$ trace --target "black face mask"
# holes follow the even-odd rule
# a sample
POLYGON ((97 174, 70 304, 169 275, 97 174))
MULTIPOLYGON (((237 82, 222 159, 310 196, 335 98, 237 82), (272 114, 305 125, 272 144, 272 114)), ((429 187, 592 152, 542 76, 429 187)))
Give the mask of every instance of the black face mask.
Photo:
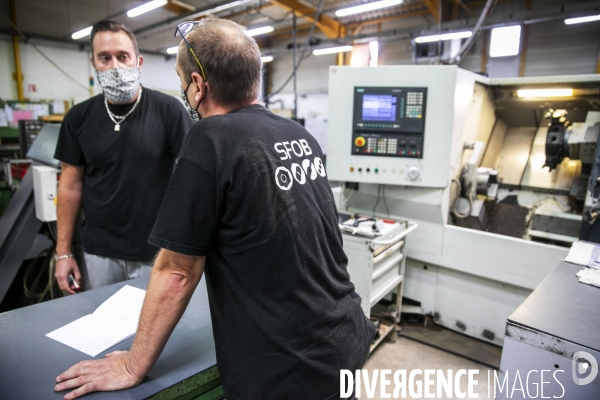
POLYGON ((192 109, 187 97, 187 91, 193 80, 188 84, 188 85, 184 91, 184 89, 180 87, 180 92, 181 90, 180 96, 187 111, 193 121, 194 122, 198 122, 201 118, 200 114, 198 113, 197 108, 198 108, 200 103, 199 102, 196 108, 197 109, 192 109))

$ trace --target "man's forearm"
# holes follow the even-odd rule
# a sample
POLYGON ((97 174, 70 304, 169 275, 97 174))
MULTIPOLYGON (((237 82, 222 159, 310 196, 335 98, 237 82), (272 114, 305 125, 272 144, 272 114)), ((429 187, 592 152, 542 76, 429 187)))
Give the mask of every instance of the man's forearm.
POLYGON ((81 199, 82 195, 81 191, 62 188, 59 186, 57 204, 57 252, 60 255, 71 253, 71 244, 76 223, 78 219, 81 206, 81 199))
POLYGON ((183 261, 171 252, 163 250, 159 254, 154 265, 141 314, 138 329, 130 353, 131 364, 127 366, 131 373, 139 377, 145 376, 157 360, 173 330, 183 314, 202 276, 205 261, 204 257, 195 259, 193 263, 188 259, 183 261))

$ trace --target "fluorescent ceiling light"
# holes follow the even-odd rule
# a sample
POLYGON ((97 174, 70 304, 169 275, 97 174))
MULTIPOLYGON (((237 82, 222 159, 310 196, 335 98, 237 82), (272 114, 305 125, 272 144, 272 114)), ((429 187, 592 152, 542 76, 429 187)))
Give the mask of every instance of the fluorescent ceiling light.
POLYGON ((383 0, 347 8, 336 11, 335 16, 342 17, 356 14, 370 11, 402 4, 404 0, 383 0))
POLYGON ((340 46, 334 47, 329 48, 317 49, 313 51, 313 55, 322 55, 336 53, 352 51, 353 47, 354 46, 348 45, 344 46, 340 46))
POLYGON ((261 60, 263 63, 270 62, 274 60, 274 57, 272 56, 263 56, 262 55, 261 60))
POLYGON ((93 27, 91 26, 89 26, 72 34, 72 39, 79 39, 84 37, 90 35, 91 31, 93 27))
POLYGON ((220 6, 218 6, 210 10, 207 10, 211 12, 211 13, 215 13, 224 10, 246 3, 249 0, 237 0, 239 1, 234 1, 230 3, 225 4, 220 6))
POLYGON ((274 27, 270 26, 266 26, 262 27, 253 29, 249 29, 245 31, 245 34, 249 36, 254 36, 272 32, 273 30, 274 32, 274 27))
POLYGON ((517 91, 518 97, 523 98, 543 98, 566 97, 571 97, 573 94, 573 89, 569 88, 562 88, 560 89, 523 89, 517 91))
POLYGON ((378 41, 370 41, 369 44, 370 58, 369 65, 372 67, 376 67, 378 63, 378 52, 379 50, 378 41))
POLYGON ((416 43, 422 43, 442 41, 455 39, 459 39, 468 38, 472 36, 472 31, 462 31, 460 32, 455 32, 447 33, 439 35, 434 35, 417 37, 415 40, 416 43))
POLYGON ((210 14, 214 14, 227 9, 238 6, 238 5, 242 5, 252 0, 238 0, 230 3, 229 3, 207 10, 201 12, 188 17, 189 19, 193 19, 202 16, 210 14))
POLYGON ((166 50, 168 54, 176 54, 178 51, 179 46, 175 46, 171 47, 166 49, 168 50, 166 50))
POLYGON ((491 34, 490 48, 489 57, 495 57, 514 56, 519 54, 521 26, 516 24, 515 26, 511 26, 492 29, 491 34))
POLYGON ((600 15, 594 15, 596 16, 592 16, 573 18, 565 19, 564 22, 569 25, 574 24, 589 22, 598 21, 600 20, 600 15))
POLYGON ((146 3, 142 5, 132 9, 127 12, 128 17, 135 17, 155 9, 164 6, 169 1, 165 0, 153 0, 151 1, 146 3))

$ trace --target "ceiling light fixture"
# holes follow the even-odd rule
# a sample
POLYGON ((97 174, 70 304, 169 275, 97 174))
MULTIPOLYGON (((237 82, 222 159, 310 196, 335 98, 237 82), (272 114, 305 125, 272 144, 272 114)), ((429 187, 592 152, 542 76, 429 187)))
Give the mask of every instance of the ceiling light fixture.
POLYGON ((590 16, 574 18, 565 19, 564 22, 568 25, 581 23, 597 21, 600 21, 600 15, 593 15, 595 16, 590 16))
POLYGON ((245 4, 246 3, 253 0, 237 0, 211 9, 200 12, 189 17, 189 19, 193 19, 206 15, 210 14, 214 14, 230 8, 245 4))
POLYGON ((520 45, 521 25, 515 25, 512 26, 491 29, 490 49, 489 53, 490 57, 496 57, 515 56, 519 53, 520 45))
POLYGON ((472 31, 462 31, 460 32, 454 32, 437 35, 433 35, 417 37, 415 40, 416 43, 424 43, 442 41, 450 40, 455 39, 459 39, 468 38, 472 36, 472 31))
POLYGON ((342 17, 356 14, 366 12, 397 5, 402 4, 404 0, 383 0, 357 6, 341 9, 335 12, 335 16, 342 17))
POLYGON ((163 6, 169 2, 166 0, 154 0, 132 9, 127 12, 128 17, 136 17, 140 15, 155 9, 163 6))
POLYGON ((261 56, 261 61, 264 63, 270 62, 274 60, 274 57, 269 55, 270 56, 261 56))
POLYGON ((91 26, 89 26, 72 34, 72 39, 76 40, 84 37, 90 35, 91 31, 93 27, 91 26))
POLYGON ((345 46, 341 46, 333 47, 329 48, 317 49, 313 51, 313 55, 321 55, 352 51, 353 47, 354 46, 348 45, 345 46))
POLYGON ((265 26, 263 27, 251 29, 247 29, 245 32, 246 35, 251 36, 255 36, 267 33, 274 31, 274 27, 270 26, 265 26))
POLYGON ((166 52, 169 54, 176 54, 178 51, 179 46, 172 46, 174 47, 167 48, 166 52))
POLYGON ((543 98, 566 97, 571 97, 573 94, 573 89, 569 88, 561 88, 559 89, 522 89, 517 91, 518 97, 523 98, 543 98))
POLYGON ((239 1, 235 1, 219 6, 218 6, 208 11, 212 12, 210 13, 215 13, 221 11, 234 7, 238 5, 242 5, 250 0, 237 0, 239 1))

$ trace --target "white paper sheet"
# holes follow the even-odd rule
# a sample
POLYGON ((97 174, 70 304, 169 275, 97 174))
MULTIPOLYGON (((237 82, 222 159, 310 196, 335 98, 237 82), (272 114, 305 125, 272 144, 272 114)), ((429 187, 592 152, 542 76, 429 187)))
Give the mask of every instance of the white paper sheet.
POLYGON ((588 268, 584 268, 576 274, 577 277, 580 283, 584 283, 593 286, 600 287, 600 270, 588 268))
POLYGON ((53 107, 52 108, 53 114, 65 114, 65 108, 64 101, 54 101, 52 104, 53 107))
POLYGON ((596 269, 600 269, 600 247, 596 244, 582 241, 578 241, 573 243, 571 248, 567 256, 564 261, 575 264, 585 266, 596 269))
POLYGON ((37 120, 40 116, 48 116, 49 114, 49 105, 44 103, 45 104, 27 104, 26 107, 27 110, 31 110, 33 113, 33 119, 37 120))
POLYGON ((3 109, 0 109, 0 127, 4 127, 8 126, 8 119, 6 113, 7 112, 3 109))
POLYGON ((103 303, 91 314, 78 319, 46 335, 48 337, 91 356, 94 357, 111 347, 134 335, 137 329, 140 314, 146 292, 147 291, 126 285, 103 303))
POLYGON ((9 125, 13 125, 14 124, 14 120, 12 111, 13 111, 11 107, 7 104, 5 106, 5 114, 9 125))

